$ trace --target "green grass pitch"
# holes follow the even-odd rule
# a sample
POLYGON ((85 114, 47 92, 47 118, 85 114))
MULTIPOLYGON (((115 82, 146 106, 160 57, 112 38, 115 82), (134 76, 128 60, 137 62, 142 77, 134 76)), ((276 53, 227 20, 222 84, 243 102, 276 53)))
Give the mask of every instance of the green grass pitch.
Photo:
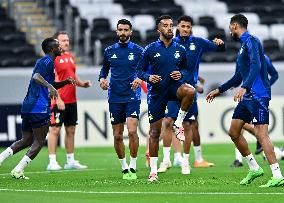
MULTIPOLYGON (((159 174, 159 181, 155 183, 148 183, 147 179, 149 174, 149 169, 145 167, 145 147, 139 148, 138 165, 138 180, 130 181, 123 181, 119 162, 112 147, 89 148, 80 148, 76 149, 76 157, 80 162, 89 166, 88 170, 78 171, 69 171, 49 172, 45 171, 48 162, 47 149, 43 149, 38 156, 26 169, 25 174, 31 180, 16 180, 11 178, 9 173, 22 157, 25 151, 14 156, 5 161, 0 168, 0 202, 18 202, 16 203, 33 202, 47 203, 58 202, 120 202, 124 203, 133 202, 146 202, 150 203, 167 202, 182 202, 186 201, 215 203, 216 202, 282 202, 284 197, 284 187, 276 188, 259 188, 258 186, 267 182, 271 176, 271 172, 268 164, 262 160, 262 156, 256 156, 259 163, 263 168, 265 172, 264 176, 257 179, 248 186, 240 186, 239 182, 247 174, 248 168, 244 159, 245 166, 241 168, 230 168, 229 166, 234 158, 234 149, 232 145, 229 144, 203 145, 203 157, 217 165, 211 168, 201 169, 192 168, 191 175, 182 175, 179 168, 172 168, 163 174, 159 174)), ((63 167, 65 160, 65 153, 64 149, 59 149, 57 156, 59 162, 63 167)), ((284 171, 284 160, 280 164, 283 173, 284 171)), ((250 148, 254 150, 255 146, 253 144, 250 148)), ((162 148, 160 148, 160 158, 162 154, 162 148)), ((130 153, 127 150, 127 159, 130 153)))

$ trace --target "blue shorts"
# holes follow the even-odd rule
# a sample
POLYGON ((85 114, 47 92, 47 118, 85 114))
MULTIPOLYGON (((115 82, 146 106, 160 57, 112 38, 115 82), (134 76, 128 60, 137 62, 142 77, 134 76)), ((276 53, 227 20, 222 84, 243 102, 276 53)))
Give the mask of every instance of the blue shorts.
POLYGON ((48 113, 30 113, 26 114, 22 114, 21 116, 22 120, 22 131, 28 132, 32 132, 32 129, 39 128, 43 126, 51 124, 50 123, 50 114, 48 113))
MULTIPOLYGON (((174 119, 175 120, 176 120, 180 107, 180 102, 178 101, 169 101, 167 105, 167 107, 165 117, 169 117, 174 119)), ((197 100, 195 99, 193 103, 189 109, 187 115, 186 113, 186 118, 185 116, 184 121, 192 121, 197 120, 198 112, 197 100)))
POLYGON ((126 118, 130 117, 139 119, 140 112, 140 108, 141 100, 136 100, 138 101, 134 101, 125 103, 109 103, 109 110, 110 114, 111 124, 114 125, 127 122, 126 121, 126 118))
POLYGON ((153 123, 165 117, 165 112, 168 101, 178 101, 178 99, 176 95, 176 93, 178 89, 183 83, 179 81, 175 81, 166 89, 160 92, 159 93, 159 94, 154 96, 150 96, 148 102, 148 113, 149 123, 153 123))
POLYGON ((240 119, 247 123, 251 123, 255 125, 265 124, 269 124, 269 108, 268 110, 269 104, 269 99, 267 98, 263 98, 259 101, 255 99, 249 100, 243 100, 240 102, 239 103, 235 109, 232 119, 240 119))

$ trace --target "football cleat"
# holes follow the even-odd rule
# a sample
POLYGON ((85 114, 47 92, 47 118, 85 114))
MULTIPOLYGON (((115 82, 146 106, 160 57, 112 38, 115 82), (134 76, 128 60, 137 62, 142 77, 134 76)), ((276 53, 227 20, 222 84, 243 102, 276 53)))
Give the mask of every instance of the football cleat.
POLYGON ((24 176, 24 171, 16 172, 14 168, 11 172, 11 176, 16 179, 27 179, 25 180, 30 179, 28 177, 24 176))
POLYGON ((85 165, 83 165, 79 163, 80 162, 76 160, 70 163, 66 163, 64 166, 65 171, 66 170, 75 169, 81 170, 79 169, 84 169, 89 168, 85 165))
POLYGON ((278 187, 284 185, 284 177, 280 178, 273 178, 273 177, 265 184, 258 187, 278 187))
POLYGON ((165 162, 164 161, 160 163, 160 167, 159 168, 157 171, 159 173, 163 173, 167 171, 167 169, 171 168, 172 166, 171 161, 165 162))
POLYGON ((172 129, 177 139, 184 142, 185 140, 184 132, 184 128, 182 127, 177 127, 174 123, 172 129))
POLYGON ((148 181, 150 182, 154 182, 158 181, 158 177, 157 174, 153 173, 150 173, 148 181))
POLYGON ((240 182, 240 185, 247 185, 251 183, 252 181, 258 177, 263 176, 264 174, 264 172, 262 168, 260 166, 259 169, 256 171, 252 171, 250 170, 246 177, 240 182))

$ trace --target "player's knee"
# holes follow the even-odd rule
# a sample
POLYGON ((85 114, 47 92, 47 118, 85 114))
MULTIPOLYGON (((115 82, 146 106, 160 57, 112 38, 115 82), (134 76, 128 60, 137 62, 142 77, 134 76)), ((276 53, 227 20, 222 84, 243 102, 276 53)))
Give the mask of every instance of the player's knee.
POLYGON ((194 88, 190 86, 184 85, 183 88, 183 92, 184 92, 186 96, 193 98, 195 95, 195 89, 194 88))
POLYGON ((151 138, 156 140, 159 141, 159 139, 161 131, 157 129, 153 129, 151 130, 150 131, 150 136, 151 138))
POLYGON ((134 139, 138 137, 137 130, 135 129, 131 130, 129 130, 128 133, 129 139, 134 139))
POLYGON ((230 129, 228 133, 228 134, 233 142, 235 140, 241 135, 239 134, 235 131, 231 129, 230 129))
POLYGON ((121 134, 114 134, 114 141, 117 142, 122 142, 123 140, 123 135, 121 134))
POLYGON ((183 125, 183 127, 185 131, 189 131, 191 128, 191 124, 188 122, 184 122, 183 125))
POLYGON ((163 123, 165 127, 166 129, 167 127, 167 129, 172 127, 173 122, 171 118, 165 118, 163 121, 163 123))

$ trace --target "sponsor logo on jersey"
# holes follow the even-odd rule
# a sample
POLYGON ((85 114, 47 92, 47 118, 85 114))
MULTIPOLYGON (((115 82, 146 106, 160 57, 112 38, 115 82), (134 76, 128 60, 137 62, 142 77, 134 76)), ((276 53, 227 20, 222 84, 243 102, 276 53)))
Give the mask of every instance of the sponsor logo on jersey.
POLYGON ((116 54, 113 54, 111 58, 117 58, 116 54))
POLYGON ((157 54, 153 57, 156 58, 162 56, 159 54, 161 53, 155 53, 157 54))

